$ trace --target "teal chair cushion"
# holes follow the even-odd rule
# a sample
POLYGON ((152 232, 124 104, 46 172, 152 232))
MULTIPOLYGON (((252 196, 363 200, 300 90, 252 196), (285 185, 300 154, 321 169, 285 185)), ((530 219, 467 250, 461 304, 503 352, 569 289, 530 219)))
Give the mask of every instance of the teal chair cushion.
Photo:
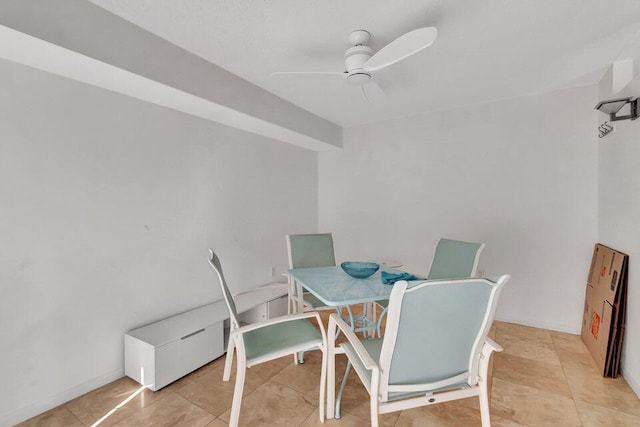
MULTIPOLYGON (((354 365, 360 365, 355 368, 366 373, 366 386, 369 390, 371 382, 371 371, 365 369, 365 368, 353 347, 348 341, 344 343, 340 344, 348 358, 349 361, 354 365)), ((461 382, 437 389, 433 390, 428 390, 416 392, 393 392, 389 393, 389 401, 396 400, 423 394, 427 391, 442 391, 450 389, 456 389, 469 387, 466 382, 461 382)), ((378 361, 381 353, 383 338, 362 340, 361 342, 370 356, 371 356, 373 360, 378 361)))
POLYGON ((319 345, 322 343, 322 336, 319 330, 307 319, 300 319, 267 326, 247 332, 243 334, 247 361, 261 357, 266 355, 307 344, 317 341, 319 345))
POLYGON ((336 265, 332 235, 328 232, 323 234, 311 234, 289 235, 290 246, 291 268, 308 268, 334 266, 336 265))
MULTIPOLYGON (((436 246, 436 249, 432 259, 432 264, 427 277, 428 280, 436 280, 462 278, 470 277, 475 273, 474 268, 477 255, 482 245, 481 243, 476 243, 459 241, 441 238, 436 246)), ((384 309, 388 307, 389 300, 375 302, 384 309)), ((400 279, 403 280, 413 280, 411 279, 400 279)))
POLYGON ((431 280, 436 279, 443 279, 464 278, 471 277, 475 263, 476 256, 481 246, 481 243, 472 243, 452 240, 441 238, 437 245, 430 270, 427 279, 431 280))
POLYGON ((472 281, 448 282, 435 285, 416 285, 416 291, 411 293, 413 286, 409 288, 402 301, 401 311, 389 374, 389 383, 398 385, 435 382, 461 374, 469 370, 470 352, 481 329, 491 294, 494 287, 485 281, 472 281))
POLYGON ((309 292, 305 293, 304 294, 304 302, 309 304, 315 309, 323 307, 326 307, 326 304, 324 303, 314 295, 309 292))
MULTIPOLYGON (((290 261, 290 269, 336 266, 332 233, 320 233, 318 234, 300 234, 287 236, 290 261)), ((326 304, 322 303, 317 297, 307 292, 303 296, 305 303, 309 304, 315 309, 325 308, 326 304)))

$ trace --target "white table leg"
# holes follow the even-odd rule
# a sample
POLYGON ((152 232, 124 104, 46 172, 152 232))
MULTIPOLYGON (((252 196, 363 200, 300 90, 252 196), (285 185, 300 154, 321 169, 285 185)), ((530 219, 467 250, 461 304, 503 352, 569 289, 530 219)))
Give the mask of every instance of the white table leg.
POLYGON ((330 318, 328 329, 328 337, 330 342, 328 344, 327 378, 327 407, 326 414, 328 419, 333 419, 335 415, 335 348, 336 326, 330 318))

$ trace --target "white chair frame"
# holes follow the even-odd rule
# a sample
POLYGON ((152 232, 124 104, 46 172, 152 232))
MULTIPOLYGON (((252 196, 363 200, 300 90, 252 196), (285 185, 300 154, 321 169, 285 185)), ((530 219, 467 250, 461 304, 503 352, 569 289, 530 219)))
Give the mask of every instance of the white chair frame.
POLYGON ((212 249, 209 249, 211 256, 209 262, 214 269, 223 287, 223 294, 230 312, 230 333, 223 373, 223 381, 230 381, 234 350, 237 352, 236 380, 235 384, 229 425, 234 427, 238 425, 243 392, 246 369, 265 362, 289 355, 295 355, 301 351, 320 350, 322 354, 321 378, 319 388, 319 413, 320 421, 324 424, 325 414, 325 404, 328 348, 326 331, 319 313, 315 312, 307 312, 288 315, 249 325, 241 326, 231 307, 235 307, 235 302, 229 300, 232 296, 224 291, 225 287, 228 291, 225 279, 214 261, 215 254, 212 249), (323 339, 301 345, 288 347, 247 361, 243 335, 251 331, 273 325, 309 318, 316 319, 323 339))
MULTIPOLYGON (((382 321, 385 316, 387 312, 388 306, 386 307, 375 305, 373 308, 374 318, 377 319, 377 327, 378 337, 382 337, 381 326, 382 328, 382 321), (376 316, 376 307, 383 308, 379 316, 376 316)), ((481 253, 482 253, 486 246, 486 243, 480 243, 474 259, 474 261, 471 272, 469 277, 475 277, 477 273, 477 270, 481 253)), ((431 259, 427 273, 426 279, 429 280, 429 275, 433 266, 433 264, 436 258, 437 249, 440 242, 443 238, 439 238, 434 247, 434 254, 431 259)))
MULTIPOLYGON (((373 359, 347 323, 337 315, 331 313, 328 329, 329 336, 334 337, 339 329, 345 336, 363 365, 353 364, 354 369, 370 395, 370 405, 371 427, 378 427, 378 415, 423 406, 476 396, 479 397, 482 427, 490 427, 490 411, 488 387, 488 375, 490 359, 493 352, 503 351, 502 347, 487 337, 497 306, 496 302, 504 284, 511 276, 505 275, 498 280, 490 297, 489 306, 475 344, 468 372, 430 384, 404 385, 389 385, 389 370, 393 348, 383 345, 379 361, 373 359), (413 392, 425 390, 435 390, 458 383, 466 380, 468 387, 435 393, 431 391, 401 400, 388 401, 388 392, 413 392), (370 378, 366 371, 371 371, 370 378), (482 337, 484 342, 478 342, 482 337)), ((329 344, 328 355, 328 381, 327 418, 335 418, 335 355, 346 353, 333 339, 329 344)), ((400 310, 390 310, 388 321, 391 326, 383 339, 395 342, 395 336, 400 319, 400 310)), ((391 298, 396 294, 404 294, 408 284, 405 280, 395 283, 391 298)), ((452 281, 441 281, 425 282, 425 285, 451 282, 452 281)), ((457 281, 476 281, 480 279, 462 279, 457 281)), ((481 279, 490 283, 487 279, 481 279)))
MULTIPOLYGON (((289 275, 284 273, 288 280, 288 314, 300 312, 322 310, 336 310, 336 307, 330 306, 313 307, 312 305, 304 300, 304 294, 302 286, 299 286, 289 275)), ((293 235, 286 235, 287 250, 288 256, 288 262, 289 268, 294 268, 293 263, 293 259, 291 237, 293 235)))

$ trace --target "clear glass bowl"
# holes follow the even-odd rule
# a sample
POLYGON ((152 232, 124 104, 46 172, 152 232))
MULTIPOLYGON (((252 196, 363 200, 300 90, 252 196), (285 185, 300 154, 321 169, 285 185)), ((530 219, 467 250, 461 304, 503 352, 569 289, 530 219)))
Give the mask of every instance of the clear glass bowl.
POLYGON ((379 268, 379 264, 372 262, 366 262, 349 261, 341 263, 341 268, 349 275, 355 278, 366 278, 374 274, 379 268))

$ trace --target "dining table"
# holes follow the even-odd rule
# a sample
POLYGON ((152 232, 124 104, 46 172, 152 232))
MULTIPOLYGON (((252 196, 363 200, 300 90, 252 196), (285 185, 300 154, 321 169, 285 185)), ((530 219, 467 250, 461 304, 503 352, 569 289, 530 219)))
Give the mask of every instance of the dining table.
MULTIPOLYGON (((322 267, 290 269, 289 274, 297 283, 300 292, 302 286, 328 306, 342 306, 388 299, 392 289, 391 285, 382 283, 381 274, 383 267, 367 278, 355 278, 349 275, 339 266, 322 267)), ((402 273, 398 270, 384 267, 384 271, 402 273)))
MULTIPOLYGON (((382 272, 402 273, 402 271, 384 266, 372 275, 366 278, 355 278, 349 275, 339 266, 291 269, 288 274, 296 283, 298 295, 302 295, 303 289, 310 292, 326 305, 336 307, 346 307, 350 318, 345 318, 356 332, 368 332, 377 329, 377 323, 375 319, 368 316, 367 311, 371 312, 371 303, 389 299, 390 294, 393 287, 391 284, 383 284, 381 276, 382 272), (364 303, 363 314, 359 316, 354 316, 350 306, 364 303)), ((298 299, 297 311, 302 312, 302 299, 298 299)))
MULTIPOLYGON (((394 268, 383 266, 371 276, 366 278, 355 278, 344 272, 340 266, 323 267, 292 269, 288 271, 290 278, 295 281, 298 295, 302 295, 303 289, 311 293, 328 306, 332 306, 337 308, 346 307, 350 316, 344 319, 355 332, 363 332, 365 336, 370 338, 369 333, 379 329, 375 317, 368 316, 368 310, 374 312, 372 305, 377 301, 388 300, 394 285, 382 283, 382 271, 393 273, 404 273, 394 268), (363 314, 359 316, 354 316, 350 306, 363 303, 363 314)), ((327 371, 328 394, 327 399, 327 418, 333 418, 335 411, 335 362, 334 358, 336 354, 342 353, 341 348, 330 348, 329 367, 327 371)), ((297 311, 302 312, 302 298, 299 297, 297 311)))

